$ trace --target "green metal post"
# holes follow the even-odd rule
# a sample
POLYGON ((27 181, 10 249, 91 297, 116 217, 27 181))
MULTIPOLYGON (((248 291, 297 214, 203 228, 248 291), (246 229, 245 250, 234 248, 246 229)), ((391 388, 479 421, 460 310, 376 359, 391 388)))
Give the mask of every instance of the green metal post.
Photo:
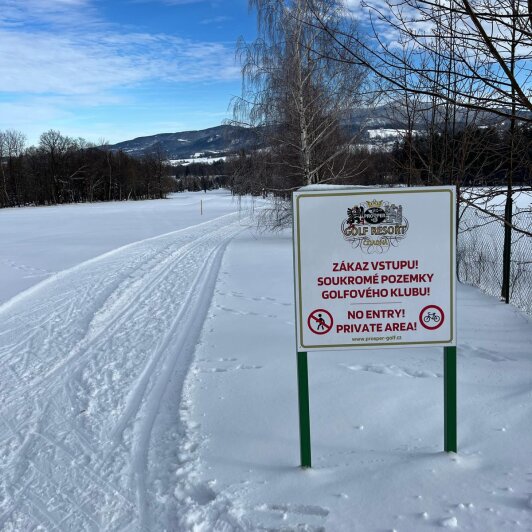
POLYGON ((457 452, 457 362, 456 347, 444 347, 444 448, 445 452, 457 452))
POLYGON ((299 411, 300 449, 300 453, 301 467, 306 468, 311 468, 311 452, 310 429, 309 396, 307 352, 298 352, 297 357, 298 393, 299 411))

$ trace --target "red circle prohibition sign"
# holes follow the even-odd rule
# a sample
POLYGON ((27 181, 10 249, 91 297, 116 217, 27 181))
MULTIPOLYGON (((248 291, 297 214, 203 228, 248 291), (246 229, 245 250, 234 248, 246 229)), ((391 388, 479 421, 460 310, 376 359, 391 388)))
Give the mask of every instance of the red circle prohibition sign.
POLYGON ((333 318, 330 312, 324 309, 316 309, 310 313, 307 320, 309 329, 315 334, 322 335, 328 333, 332 329, 333 325, 333 318))
POLYGON ((435 330, 442 326, 445 320, 445 316, 442 308, 436 305, 428 305, 422 309, 419 315, 419 321, 422 326, 426 329, 431 330, 435 330))

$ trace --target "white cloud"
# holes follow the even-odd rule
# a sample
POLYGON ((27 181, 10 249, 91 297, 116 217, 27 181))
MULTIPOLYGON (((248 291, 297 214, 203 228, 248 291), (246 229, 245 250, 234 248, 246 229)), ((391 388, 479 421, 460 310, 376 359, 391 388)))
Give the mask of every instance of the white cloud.
POLYGON ((0 26, 14 27, 22 25, 33 24, 49 24, 70 26, 77 25, 81 23, 89 23, 99 21, 96 10, 91 0, 0 0, 0 26))
POLYGON ((121 85, 127 85, 141 80, 145 75, 136 69, 131 58, 121 56, 117 50, 99 43, 96 38, 84 38, 82 42, 74 36, 56 35, 47 32, 7 31, 0 30, 0 70, 3 74, 0 91, 7 92, 72 94, 82 94, 93 93, 121 85))
POLYGON ((220 24, 228 21, 231 20, 231 17, 222 15, 223 16, 218 16, 201 20, 200 23, 205 25, 212 24, 220 24))
POLYGON ((65 134, 92 137, 106 136, 117 140, 130 137, 128 130, 117 130, 122 119, 139 120, 145 130, 153 120, 159 128, 161 120, 154 118, 151 112, 145 111, 139 119, 134 116, 149 94, 156 113, 162 116, 184 116, 183 112, 167 112, 171 93, 187 94, 189 85, 214 83, 218 81, 235 81, 239 79, 239 69, 235 64, 233 47, 222 43, 195 41, 162 33, 152 34, 119 27, 98 18, 94 0, 0 0, 0 129, 13 128, 23 130, 34 143, 39 133, 51 127, 61 129, 65 134), (106 113, 101 109, 109 109, 113 117, 107 125, 100 120, 106 113), (168 93, 158 96, 159 91, 168 93))
MULTIPOLYGON (((61 31, 47 28, 0 26, 0 70, 2 77, 0 92, 13 92, 67 94, 96 94, 110 89, 129 87, 148 81, 188 82, 233 80, 238 78, 239 71, 235 64, 233 48, 214 42, 199 42, 163 34, 133 33, 118 33, 112 26, 90 26, 83 31, 72 31, 66 28, 61 31)), ((66 4, 86 4, 86 0, 60 0, 66 4)), ((31 0, 35 3, 43 4, 37 0, 31 0)))
POLYGON ((208 0, 131 0, 131 3, 163 3, 169 5, 185 5, 201 3, 204 3, 208 0))

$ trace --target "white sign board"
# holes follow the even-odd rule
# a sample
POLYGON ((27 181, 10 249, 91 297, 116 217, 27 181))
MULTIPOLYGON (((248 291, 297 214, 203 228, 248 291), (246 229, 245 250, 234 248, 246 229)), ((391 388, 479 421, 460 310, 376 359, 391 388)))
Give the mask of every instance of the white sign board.
POLYGON ((455 187, 424 187, 384 189, 312 190, 295 192, 293 197, 294 219, 294 257, 297 341, 298 351, 329 349, 411 346, 456 346, 455 281, 455 187))

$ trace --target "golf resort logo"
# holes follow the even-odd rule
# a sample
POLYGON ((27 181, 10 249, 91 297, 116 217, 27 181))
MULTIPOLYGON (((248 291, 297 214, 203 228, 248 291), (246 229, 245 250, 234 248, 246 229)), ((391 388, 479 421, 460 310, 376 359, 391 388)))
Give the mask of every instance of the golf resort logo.
POLYGON ((403 205, 397 205, 381 200, 366 201, 347 209, 347 218, 342 222, 341 230, 345 239, 352 243, 353 247, 359 248, 364 252, 369 254, 386 252, 392 247, 398 246, 399 242, 406 237, 409 226, 408 221, 403 215, 403 205))

